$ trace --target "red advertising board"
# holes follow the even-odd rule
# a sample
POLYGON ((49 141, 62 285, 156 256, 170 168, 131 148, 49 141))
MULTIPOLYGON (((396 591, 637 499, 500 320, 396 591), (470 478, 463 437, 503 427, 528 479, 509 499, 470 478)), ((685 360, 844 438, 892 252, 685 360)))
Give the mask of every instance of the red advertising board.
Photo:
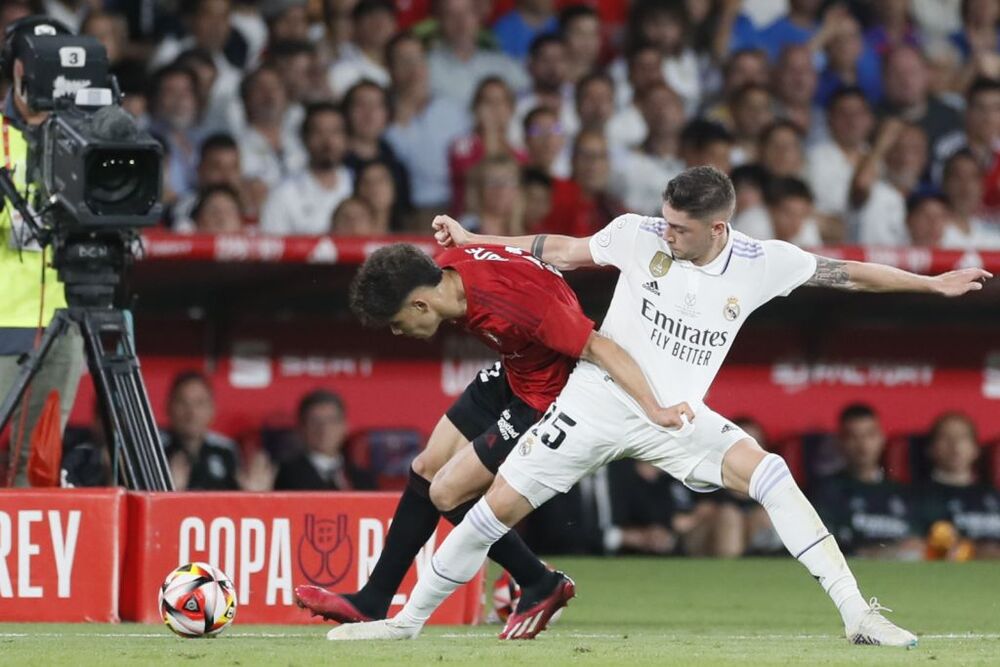
MULTIPOLYGON (((238 597, 237 623, 306 623, 317 620, 294 605, 293 589, 297 585, 310 583, 349 593, 364 584, 379 556, 399 495, 391 493, 214 493, 130 493, 128 497, 128 546, 121 602, 122 619, 144 622, 161 622, 156 606, 158 590, 166 575, 180 564, 200 560, 221 567, 233 580, 238 597)), ((482 604, 483 574, 458 590, 431 618, 431 624, 465 624, 478 622, 482 604)), ((443 521, 408 573, 389 613, 398 611, 436 547, 451 528, 443 521)))
POLYGON ((0 490, 0 622, 46 621, 51 622, 117 622, 121 564, 124 553, 125 493, 120 489, 98 489, 94 490, 0 490))

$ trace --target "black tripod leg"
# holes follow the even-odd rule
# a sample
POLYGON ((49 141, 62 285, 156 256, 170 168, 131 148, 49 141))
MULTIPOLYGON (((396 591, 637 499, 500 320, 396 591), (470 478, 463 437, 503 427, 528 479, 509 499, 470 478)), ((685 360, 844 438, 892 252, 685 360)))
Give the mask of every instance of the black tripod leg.
POLYGON ((115 404, 114 395, 111 386, 111 380, 105 368, 102 342, 89 317, 85 314, 77 319, 84 342, 88 365, 100 405, 106 433, 110 436, 110 440, 121 455, 121 473, 122 479, 129 488, 137 490, 147 490, 144 472, 139 461, 131 450, 130 444, 120 416, 120 411, 115 404))
POLYGON ((27 356, 22 362, 18 378, 0 406, 0 434, 4 430, 27 389, 31 381, 36 374, 56 339, 65 332, 69 322, 64 311, 57 311, 52 320, 46 328, 38 347, 30 351, 27 356))

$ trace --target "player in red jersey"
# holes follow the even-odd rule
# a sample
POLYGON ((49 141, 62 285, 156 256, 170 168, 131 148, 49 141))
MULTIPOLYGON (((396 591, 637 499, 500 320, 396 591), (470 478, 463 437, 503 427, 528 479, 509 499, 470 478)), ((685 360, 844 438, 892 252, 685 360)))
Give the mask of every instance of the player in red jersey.
MULTIPOLYGON (((441 513, 455 524, 487 488, 521 433, 539 419, 565 384, 577 358, 596 363, 639 403, 653 422, 666 427, 682 427, 682 415, 694 417, 687 405, 660 408, 641 370, 623 349, 594 330, 594 323, 583 314, 576 297, 557 270, 519 249, 500 246, 476 246, 444 251, 434 260, 411 245, 395 244, 375 251, 360 269, 351 286, 351 308, 366 326, 390 328, 394 334, 426 339, 432 337, 444 321, 453 321, 501 355, 501 362, 483 370, 437 424, 424 451, 413 461, 410 479, 397 508, 381 556, 366 585, 355 594, 340 595, 315 586, 298 586, 295 593, 299 604, 328 619, 346 623, 385 618, 391 600, 418 551, 431 536, 441 513)), ((488 556, 508 570, 523 590, 519 609, 544 602, 558 609, 574 595, 574 583, 562 573, 550 572, 513 530, 495 544, 488 556)))

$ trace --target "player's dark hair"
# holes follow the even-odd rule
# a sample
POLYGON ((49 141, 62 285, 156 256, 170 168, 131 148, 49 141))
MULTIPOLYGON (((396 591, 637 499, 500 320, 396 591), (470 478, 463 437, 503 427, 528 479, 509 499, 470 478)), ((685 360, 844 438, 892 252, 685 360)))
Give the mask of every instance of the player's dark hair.
POLYGON ((714 167, 705 165, 688 169, 669 181, 663 194, 663 200, 672 208, 700 221, 709 222, 722 218, 729 221, 735 207, 735 192, 732 182, 726 174, 714 167))
POLYGON ((342 398, 337 394, 331 391, 323 389, 316 389, 303 396, 298 404, 297 413, 298 425, 303 425, 310 411, 316 407, 323 405, 333 405, 338 408, 342 416, 346 416, 346 411, 342 398))
POLYGON ((838 420, 838 424, 842 427, 847 423, 856 419, 869 418, 878 418, 875 410, 868 404, 859 402, 847 405, 840 413, 838 420))
POLYGON ((780 176, 769 179, 764 190, 764 201, 769 206, 775 206, 787 199, 795 198, 813 202, 814 198, 809 186, 801 179, 793 176, 780 176))
POLYGON ((349 296, 351 310, 365 326, 374 327, 386 326, 402 308, 407 297, 414 290, 421 287, 433 287, 440 283, 443 273, 428 255, 414 246, 408 244, 398 243, 381 248, 370 255, 358 271, 350 285, 349 296))
POLYGON ((974 441, 978 444, 979 440, 977 427, 974 421, 967 415, 963 413, 955 411, 948 411, 938 416, 934 421, 931 427, 928 438, 928 443, 932 444, 937 440, 946 424, 952 421, 958 421, 965 425, 974 441))
POLYGON ((211 383, 206 375, 200 371, 190 369, 182 371, 176 375, 171 383, 168 393, 168 403, 172 403, 175 399, 177 394, 184 385, 193 382, 203 384, 210 394, 214 394, 211 383))

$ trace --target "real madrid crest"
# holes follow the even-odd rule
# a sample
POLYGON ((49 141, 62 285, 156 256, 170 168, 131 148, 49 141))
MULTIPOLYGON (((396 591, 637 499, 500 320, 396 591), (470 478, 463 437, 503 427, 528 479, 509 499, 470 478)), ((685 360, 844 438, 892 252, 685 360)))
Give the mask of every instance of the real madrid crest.
POLYGON ((530 454, 534 440, 531 436, 529 436, 522 439, 518 447, 519 454, 522 456, 526 456, 530 454))
POLYGON ((734 321, 739 317, 741 310, 737 297, 733 296, 728 298, 724 308, 724 317, 729 321, 734 321))
POLYGON ((661 251, 657 251, 654 255, 649 265, 649 271, 654 277, 659 278, 667 274, 672 264, 672 259, 665 253, 661 251))

